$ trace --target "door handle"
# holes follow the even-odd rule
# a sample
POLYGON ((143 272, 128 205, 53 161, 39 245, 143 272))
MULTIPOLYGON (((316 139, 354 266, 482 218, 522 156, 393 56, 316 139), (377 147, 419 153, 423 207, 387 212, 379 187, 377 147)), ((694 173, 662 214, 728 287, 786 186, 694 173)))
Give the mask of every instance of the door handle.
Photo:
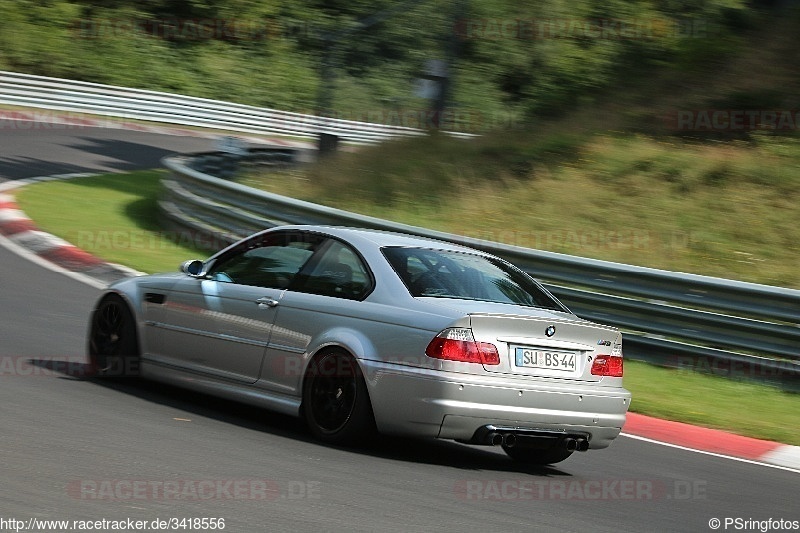
POLYGON ((274 299, 270 297, 263 297, 256 300, 255 303, 259 305, 259 307, 274 307, 278 305, 279 301, 274 299))

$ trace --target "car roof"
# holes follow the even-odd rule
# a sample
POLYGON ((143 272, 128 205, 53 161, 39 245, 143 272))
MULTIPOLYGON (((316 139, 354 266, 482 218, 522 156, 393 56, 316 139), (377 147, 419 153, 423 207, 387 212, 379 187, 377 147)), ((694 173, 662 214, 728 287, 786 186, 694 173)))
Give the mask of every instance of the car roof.
POLYGON ((341 238, 357 245, 362 244, 371 245, 377 247, 397 246, 402 247, 414 247, 431 248, 476 253, 483 255, 489 255, 476 249, 453 243, 435 239, 376 229, 359 228, 338 226, 310 225, 277 226, 274 230, 298 230, 322 233, 335 237, 341 238))

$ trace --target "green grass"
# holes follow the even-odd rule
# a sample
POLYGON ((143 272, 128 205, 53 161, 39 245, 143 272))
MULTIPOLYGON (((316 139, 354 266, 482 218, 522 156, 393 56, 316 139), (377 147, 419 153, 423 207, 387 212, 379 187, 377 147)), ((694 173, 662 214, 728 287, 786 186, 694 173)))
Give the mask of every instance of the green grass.
POLYGON ((160 179, 166 171, 151 170, 120 174, 111 174, 61 181, 37 183, 21 189, 17 195, 18 202, 40 228, 74 244, 107 261, 122 264, 143 272, 150 273, 177 270, 179 264, 186 259, 207 257, 209 253, 200 251, 192 246, 190 241, 175 237, 175 233, 163 232, 159 224, 157 200, 160 189, 160 179))
MULTIPOLYGON (((188 247, 175 245, 159 228, 157 221, 157 198, 162 171, 147 171, 125 174, 115 174, 30 185, 18 191, 17 199, 21 207, 42 228, 82 247, 95 255, 145 272, 170 271, 186 258, 203 257, 207 254, 188 247)), ((744 435, 800 445, 800 436, 796 429, 800 424, 800 395, 787 393, 765 385, 737 381, 685 371, 669 370, 640 362, 628 361, 625 368, 625 385, 633 394, 632 411, 648 415, 736 432, 744 435)))
POLYGON ((591 128, 560 125, 561 133, 499 132, 468 140, 439 136, 398 140, 350 153, 339 153, 307 169, 248 176, 242 182, 266 190, 369 215, 443 231, 527 247, 630 264, 800 289, 800 255, 796 251, 800 236, 800 137, 753 134, 751 139, 724 143, 681 140, 677 137, 614 133, 594 133, 591 128))
POLYGON ((800 434, 797 430, 800 425, 800 394, 787 393, 775 388, 751 382, 738 381, 684 370, 671 370, 640 362, 627 360, 625 364, 624 384, 633 394, 630 411, 656 417, 684 422, 696 425, 731 431, 743 435, 796 445, 800 445, 800 434))

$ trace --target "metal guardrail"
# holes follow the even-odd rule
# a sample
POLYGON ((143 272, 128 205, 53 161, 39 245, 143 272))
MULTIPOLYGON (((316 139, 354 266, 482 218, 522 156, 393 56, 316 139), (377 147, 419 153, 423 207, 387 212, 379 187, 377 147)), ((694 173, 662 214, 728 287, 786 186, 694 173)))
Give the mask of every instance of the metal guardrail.
POLYGON ((223 167, 230 176, 240 164, 285 164, 291 160, 291 150, 251 150, 245 157, 230 154, 210 153, 166 158, 163 162, 172 172, 171 178, 163 180, 162 214, 172 223, 220 244, 232 242, 261 229, 284 224, 311 224, 344 225, 396 231, 465 244, 502 257, 521 267, 539 279, 579 316, 617 326, 626 332, 625 356, 666 366, 686 368, 775 383, 786 389, 800 391, 800 291, 696 275, 678 273, 582 258, 506 245, 434 231, 348 212, 258 190, 213 176, 223 167))
MULTIPOLYGON (((173 124, 252 134, 282 135, 311 138, 323 133, 335 135, 346 141, 358 143, 373 143, 396 137, 425 134, 421 129, 314 116, 188 96, 63 79, 0 71, 0 104, 14 105, 173 124)), ((454 135, 471 136, 464 133, 450 132, 454 135)))

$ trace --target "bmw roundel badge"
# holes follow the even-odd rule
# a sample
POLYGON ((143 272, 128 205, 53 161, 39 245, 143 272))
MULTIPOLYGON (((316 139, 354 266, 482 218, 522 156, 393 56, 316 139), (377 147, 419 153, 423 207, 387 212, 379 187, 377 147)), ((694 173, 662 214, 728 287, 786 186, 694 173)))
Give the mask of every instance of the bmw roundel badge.
POLYGON ((547 337, 551 337, 555 335, 556 329, 554 325, 550 325, 545 329, 545 334, 547 337))

